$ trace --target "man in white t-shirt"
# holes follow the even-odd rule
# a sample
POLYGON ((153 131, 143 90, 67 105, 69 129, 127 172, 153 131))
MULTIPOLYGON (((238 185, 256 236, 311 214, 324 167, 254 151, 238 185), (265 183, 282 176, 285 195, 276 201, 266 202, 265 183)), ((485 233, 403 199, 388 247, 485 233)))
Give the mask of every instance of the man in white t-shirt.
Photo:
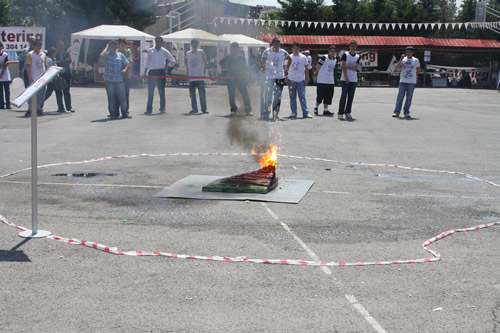
POLYGON ((196 95, 196 89, 198 89, 200 100, 202 114, 208 114, 206 102, 206 96, 204 78, 199 78, 205 76, 205 71, 207 63, 206 55, 202 49, 198 49, 199 45, 199 41, 196 39, 191 40, 191 50, 186 53, 187 65, 187 73, 189 77, 196 77, 189 79, 189 88, 192 110, 188 113, 193 114, 198 113, 198 109, 196 95))
MULTIPOLYGON (((26 69, 28 74, 29 84, 31 84, 40 77, 44 74, 48 66, 48 62, 45 53, 41 51, 42 43, 41 39, 36 39, 33 44, 34 49, 27 54, 26 61, 26 69)), ((43 109, 42 109, 45 98, 46 87, 44 86, 37 94, 37 116, 43 116, 43 109)), ((25 113, 25 117, 31 116, 31 110, 29 110, 25 113)))
POLYGON ((317 67, 316 65, 317 73, 317 85, 316 106, 314 109, 314 113, 318 116, 318 107, 322 102, 324 107, 323 116, 328 116, 333 117, 335 113, 328 111, 328 106, 332 104, 333 97, 334 93, 334 86, 335 82, 334 77, 335 67, 337 63, 336 52, 336 47, 333 45, 331 45, 328 50, 328 54, 323 56, 319 56, 317 67))
POLYGON ((261 120, 269 120, 269 108, 272 102, 272 120, 279 120, 278 116, 282 92, 285 81, 284 61, 290 59, 288 53, 279 47, 281 43, 279 37, 274 37, 270 48, 268 48, 263 52, 260 65, 261 70, 265 72, 266 80, 264 94, 264 101, 261 113, 261 120))
POLYGON ((344 53, 341 58, 342 70, 341 80, 342 94, 339 102, 338 119, 340 120, 344 120, 344 114, 346 120, 353 120, 351 113, 353 100, 357 83, 357 71, 361 57, 355 52, 357 48, 357 42, 353 39, 349 45, 349 51, 344 53))
POLYGON ((289 89, 290 97, 291 114, 290 119, 296 119, 297 115, 297 93, 298 95, 304 119, 312 118, 307 107, 305 87, 307 84, 309 73, 307 57, 299 53, 300 49, 300 44, 297 42, 293 42, 292 53, 287 63, 285 81, 288 85, 289 89))
POLYGON ((403 100, 406 94, 406 99, 403 110, 404 110, 405 119, 411 119, 410 110, 413 94, 417 81, 417 75, 420 71, 420 63, 418 59, 413 56, 414 50, 412 46, 408 46, 405 50, 405 54, 402 54, 400 59, 396 66, 396 70, 401 68, 399 88, 396 104, 394 111, 393 116, 398 119, 403 105, 403 100))

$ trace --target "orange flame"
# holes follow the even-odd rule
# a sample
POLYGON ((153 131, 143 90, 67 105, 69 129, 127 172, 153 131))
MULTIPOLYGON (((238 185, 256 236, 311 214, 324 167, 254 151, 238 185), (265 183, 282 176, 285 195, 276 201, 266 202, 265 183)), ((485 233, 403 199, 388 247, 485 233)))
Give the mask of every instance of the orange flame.
POLYGON ((259 154, 256 153, 254 148, 252 148, 252 154, 261 165, 263 167, 267 167, 271 166, 276 167, 277 165, 277 149, 278 149, 277 145, 271 143, 269 148, 263 153, 259 154))

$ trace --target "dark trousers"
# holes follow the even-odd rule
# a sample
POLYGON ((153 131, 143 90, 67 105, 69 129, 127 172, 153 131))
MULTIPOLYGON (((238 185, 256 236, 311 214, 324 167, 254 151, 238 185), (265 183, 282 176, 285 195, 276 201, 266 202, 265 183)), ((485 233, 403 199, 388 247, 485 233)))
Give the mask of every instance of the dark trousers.
MULTIPOLYGON (((64 80, 66 81, 67 85, 63 90, 62 88, 62 93, 64 98, 64 102, 66 107, 66 110, 69 111, 72 109, 71 96, 70 91, 71 81, 71 77, 67 77, 63 76, 64 80)), ((57 90, 56 92, 56 98, 57 96, 57 90)), ((60 108, 63 110, 64 108, 65 107, 60 108)))
POLYGON ((24 70, 23 73, 23 77, 25 88, 27 88, 28 87, 30 83, 29 82, 29 78, 28 74, 26 70, 24 70))
MULTIPOLYGON (((160 100, 160 111, 165 111, 165 88, 166 78, 148 78, 148 98, 146 112, 152 112, 152 107, 154 96, 154 90, 156 86, 159 92, 160 100)), ((148 73, 149 76, 165 76, 165 69, 156 69, 154 70, 149 70, 148 73)))
POLYGON ((10 106, 10 81, 1 81, 0 84, 0 109, 7 108, 11 107, 10 106), (5 91, 5 95, 4 93, 5 91), (4 99, 5 97, 5 101, 4 99))
POLYGON ((52 92, 55 92, 56 96, 57 105, 58 107, 58 111, 64 111, 63 98, 63 91, 60 89, 54 89, 53 84, 52 82, 47 85, 47 89, 45 95, 45 100, 47 100, 52 94, 52 92))
POLYGON ((345 81, 341 81, 342 92, 339 104, 339 108, 338 113, 340 115, 346 114, 350 114, 351 112, 352 105, 356 87, 357 86, 357 82, 351 82, 347 85, 345 81))
POLYGON ((228 85, 227 84, 229 98, 230 108, 231 112, 233 113, 237 112, 237 106, 235 101, 236 89, 237 87, 240 92, 244 103, 245 108, 245 112, 247 113, 251 112, 251 104, 246 84, 246 82, 239 80, 229 80, 228 85))

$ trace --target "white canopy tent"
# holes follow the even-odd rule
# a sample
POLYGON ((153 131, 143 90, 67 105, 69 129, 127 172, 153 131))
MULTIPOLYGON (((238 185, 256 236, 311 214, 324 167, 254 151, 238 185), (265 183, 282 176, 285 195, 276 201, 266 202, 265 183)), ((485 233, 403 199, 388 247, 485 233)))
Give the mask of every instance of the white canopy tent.
POLYGON ((102 25, 71 34, 71 49, 72 67, 77 67, 81 44, 84 40, 85 42, 84 62, 86 63, 87 59, 89 44, 89 40, 93 39, 96 40, 108 40, 112 39, 125 38, 128 40, 145 42, 146 41, 153 41, 155 37, 151 35, 125 25, 102 25))
POLYGON ((230 43, 237 42, 241 48, 243 48, 244 52, 247 56, 247 61, 250 61, 250 55, 249 48, 269 47, 269 44, 260 40, 245 35, 239 34, 224 34, 219 36, 230 41, 230 43))
POLYGON ((227 52, 230 44, 230 41, 214 34, 201 30, 192 28, 188 28, 166 35, 162 35, 163 41, 174 43, 179 45, 178 62, 180 70, 185 69, 184 64, 184 50, 182 46, 183 43, 189 44, 194 39, 199 40, 201 46, 211 46, 216 47, 216 55, 217 73, 220 73, 221 69, 218 63, 227 52))

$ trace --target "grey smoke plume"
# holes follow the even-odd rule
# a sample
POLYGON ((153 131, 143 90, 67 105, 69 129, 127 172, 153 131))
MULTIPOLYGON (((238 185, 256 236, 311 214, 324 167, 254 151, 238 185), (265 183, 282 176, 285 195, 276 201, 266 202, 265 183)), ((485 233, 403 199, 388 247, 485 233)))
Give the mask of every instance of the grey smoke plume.
POLYGON ((254 127, 250 126, 256 123, 247 120, 243 117, 235 117, 230 120, 226 132, 229 138, 232 145, 237 145, 241 146, 244 150, 250 152, 253 148, 257 154, 265 152, 269 147, 270 140, 269 135, 267 131, 260 130, 254 127))

